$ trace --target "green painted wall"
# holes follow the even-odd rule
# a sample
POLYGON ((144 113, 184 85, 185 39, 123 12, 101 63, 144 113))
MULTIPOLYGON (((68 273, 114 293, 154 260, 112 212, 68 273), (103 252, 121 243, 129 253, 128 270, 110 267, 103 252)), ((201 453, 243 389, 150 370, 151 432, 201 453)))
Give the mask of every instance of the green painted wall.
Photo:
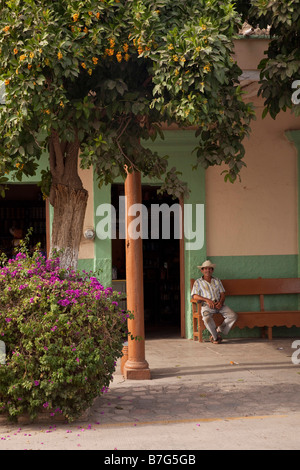
MULTIPOLYGON (((297 166, 298 172, 298 195, 297 193, 298 199, 298 255, 300 252, 300 130, 291 130, 286 132, 286 135, 290 142, 292 142, 296 148, 298 156, 297 166)), ((298 257, 298 278, 300 275, 300 257, 298 257)), ((299 306, 300 308, 300 304, 299 302, 299 306)))
MULTIPOLYGON (((106 287, 111 286, 112 274, 112 264, 111 243, 111 239, 100 240, 96 235, 95 242, 95 257, 93 261, 93 269, 99 272, 99 277, 102 284, 106 287)), ((111 203, 111 185, 103 186, 99 190, 97 182, 95 177, 94 179, 94 224, 95 230, 100 219, 97 215, 97 208, 100 204, 111 203)))

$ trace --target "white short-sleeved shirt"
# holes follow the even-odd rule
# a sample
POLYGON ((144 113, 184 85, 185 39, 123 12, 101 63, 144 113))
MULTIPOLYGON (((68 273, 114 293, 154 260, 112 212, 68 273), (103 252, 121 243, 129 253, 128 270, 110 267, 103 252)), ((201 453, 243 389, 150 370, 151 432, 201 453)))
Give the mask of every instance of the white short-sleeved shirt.
POLYGON ((196 294, 202 297, 212 300, 216 302, 220 300, 220 296, 221 292, 225 292, 225 290, 222 283, 220 279, 213 277, 212 278, 210 283, 208 282, 202 277, 202 278, 197 279, 194 283, 191 295, 192 297, 195 293, 196 294))

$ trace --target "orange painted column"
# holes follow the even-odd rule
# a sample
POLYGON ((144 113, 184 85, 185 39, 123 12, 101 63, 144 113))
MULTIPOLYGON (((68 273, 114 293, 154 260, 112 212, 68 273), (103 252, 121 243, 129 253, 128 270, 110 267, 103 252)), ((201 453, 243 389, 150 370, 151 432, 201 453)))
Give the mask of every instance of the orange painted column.
POLYGON ((145 359, 145 344, 144 313, 143 269, 143 257, 142 244, 143 242, 141 237, 134 239, 130 237, 128 230, 130 223, 136 216, 128 216, 128 209, 134 204, 142 204, 141 175, 138 171, 133 171, 132 173, 128 173, 125 182, 125 194, 127 203, 126 212, 126 225, 127 229, 126 248, 126 278, 127 300, 127 308, 134 314, 134 320, 128 319, 128 330, 133 337, 137 336, 143 339, 134 339, 128 338, 128 359, 124 366, 124 375, 125 379, 131 379, 140 380, 150 379, 150 371, 148 363, 145 359))

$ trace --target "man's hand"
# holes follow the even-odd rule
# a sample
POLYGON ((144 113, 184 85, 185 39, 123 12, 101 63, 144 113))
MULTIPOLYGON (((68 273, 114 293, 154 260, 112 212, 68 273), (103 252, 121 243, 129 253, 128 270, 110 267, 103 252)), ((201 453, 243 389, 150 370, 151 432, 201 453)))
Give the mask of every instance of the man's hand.
POLYGON ((215 302, 209 299, 206 299, 205 302, 206 303, 208 304, 209 308, 214 309, 216 308, 216 306, 215 302))
POLYGON ((223 304, 221 301, 216 302, 214 305, 216 306, 214 308, 218 309, 218 310, 222 308, 223 304))

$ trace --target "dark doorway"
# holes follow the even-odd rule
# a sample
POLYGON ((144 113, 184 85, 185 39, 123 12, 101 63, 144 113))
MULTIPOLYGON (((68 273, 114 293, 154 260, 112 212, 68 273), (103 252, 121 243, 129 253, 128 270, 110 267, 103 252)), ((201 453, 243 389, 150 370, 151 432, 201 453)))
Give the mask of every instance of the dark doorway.
POLYGON ((15 248, 19 245, 19 240, 25 237, 29 228, 33 228, 29 243, 29 249, 33 249, 39 242, 41 251, 46 255, 46 205, 39 187, 34 184, 8 184, 5 198, 0 198, 0 252, 4 252, 9 257, 14 256, 15 248))
MULTIPOLYGON (((145 331, 146 337, 155 336, 160 337, 171 335, 180 335, 180 242, 176 228, 176 215, 172 210, 161 213, 156 233, 159 233, 158 238, 153 238, 153 230, 153 223, 157 223, 157 219, 153 220, 151 206, 156 205, 179 206, 178 201, 165 194, 157 194, 159 186, 142 185, 142 204, 147 208, 148 220, 148 238, 143 240, 143 262, 145 331), (162 217, 168 217, 167 224, 170 228, 170 234, 163 232, 162 217)), ((119 215, 118 209, 119 201, 119 196, 124 196, 124 185, 112 184, 112 205, 116 208, 117 220, 117 238, 112 240, 112 254, 113 278, 120 280, 125 279, 126 275, 125 244, 125 239, 118 239, 119 215)))

